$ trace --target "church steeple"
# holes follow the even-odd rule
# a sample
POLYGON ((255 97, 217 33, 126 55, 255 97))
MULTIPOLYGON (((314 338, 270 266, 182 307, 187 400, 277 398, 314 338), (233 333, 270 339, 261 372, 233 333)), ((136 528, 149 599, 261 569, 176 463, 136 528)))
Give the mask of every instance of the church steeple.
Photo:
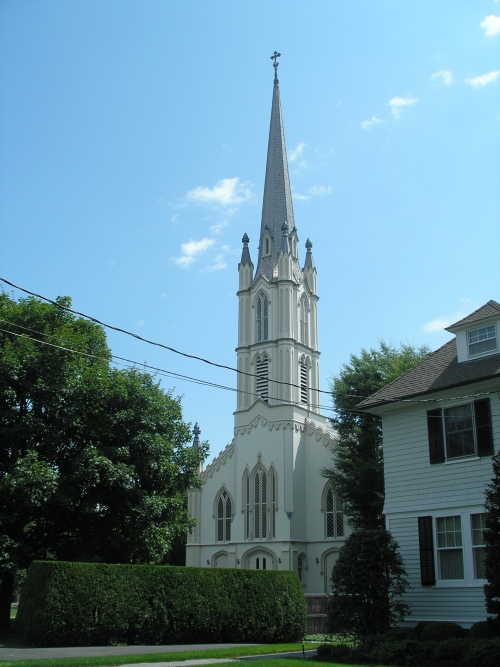
MULTIPOLYGON (((285 222, 290 235, 295 229, 293 208, 289 176, 279 88, 279 81, 277 75, 280 54, 275 51, 272 57, 275 72, 271 116, 267 157, 262 213, 257 270, 255 276, 255 281, 262 274, 270 281, 277 278, 277 267, 279 254, 282 249, 283 227, 285 222)), ((297 279, 300 275, 300 268, 294 255, 294 273, 297 279)))

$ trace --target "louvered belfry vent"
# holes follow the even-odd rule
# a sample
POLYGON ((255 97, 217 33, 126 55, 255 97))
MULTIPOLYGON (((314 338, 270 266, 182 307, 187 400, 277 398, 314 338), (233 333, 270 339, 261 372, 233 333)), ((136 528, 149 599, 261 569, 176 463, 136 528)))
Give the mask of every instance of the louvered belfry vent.
POLYGON ((268 376, 269 362, 268 358, 264 356, 257 361, 256 368, 256 376, 257 374, 256 383, 256 390, 257 396, 263 400, 263 401, 268 402, 269 398, 269 383, 268 376))

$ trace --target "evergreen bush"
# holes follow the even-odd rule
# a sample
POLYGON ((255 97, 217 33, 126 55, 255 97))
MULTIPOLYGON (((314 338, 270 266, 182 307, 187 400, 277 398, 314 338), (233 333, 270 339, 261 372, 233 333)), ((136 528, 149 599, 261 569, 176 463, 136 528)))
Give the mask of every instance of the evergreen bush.
POLYGON ((29 569, 19 607, 16 628, 23 640, 36 646, 89 645, 226 642, 286 642, 299 640, 304 636, 306 620, 306 605, 301 585, 294 572, 196 568, 160 566, 54 562, 34 562, 29 569))
POLYGON ((434 621, 426 624, 420 631, 420 639, 423 641, 434 641, 438 642, 452 638, 462 638, 466 636, 466 630, 458 624, 450 621, 434 621))
POLYGON ((500 652, 500 637, 488 640, 476 640, 466 654, 463 663, 464 667, 498 667, 500 652))

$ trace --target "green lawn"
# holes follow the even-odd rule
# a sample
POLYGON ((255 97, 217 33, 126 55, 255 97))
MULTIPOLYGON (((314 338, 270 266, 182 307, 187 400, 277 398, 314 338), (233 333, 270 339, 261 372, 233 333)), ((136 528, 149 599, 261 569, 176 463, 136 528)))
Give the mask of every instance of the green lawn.
MULTIPOLYGON (((293 644, 279 644, 237 647, 225 649, 214 649, 209 651, 193 650, 186 652, 128 655, 98 657, 26 660, 2 661, 0 667, 110 667, 118 665, 151 662, 167 662, 206 658, 215 659, 222 659, 229 658, 236 659, 242 656, 257 655, 262 655, 292 651, 302 651, 302 643, 293 644)), ((16 648, 23 647, 12 642, 0 642, 0 646, 16 648)), ((280 667, 277 663, 282 661, 273 658, 271 667, 280 667)), ((241 661, 242 664, 247 665, 252 662, 251 667, 257 667, 254 661, 241 661)), ((305 644, 306 649, 315 648, 317 644, 305 644)), ((287 659, 283 661, 287 663, 292 662, 296 664, 296 660, 287 659)), ((258 663, 259 667, 264 667, 263 662, 271 662, 267 660, 258 663)))

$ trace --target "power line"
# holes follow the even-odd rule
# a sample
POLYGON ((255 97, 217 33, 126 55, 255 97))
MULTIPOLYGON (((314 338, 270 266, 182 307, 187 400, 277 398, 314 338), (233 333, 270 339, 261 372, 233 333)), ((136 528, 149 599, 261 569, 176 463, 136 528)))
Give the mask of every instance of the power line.
MULTIPOLYGON (((135 361, 111 354, 110 356, 114 364, 128 368, 146 368, 160 375, 210 387, 249 395, 256 397, 255 392, 246 392, 235 388, 180 374, 144 363, 135 361)), ((39 344, 45 345, 68 352, 99 360, 106 360, 109 355, 101 356, 91 353, 66 347, 45 341, 20 333, 0 328, 0 332, 2 332, 27 339, 39 344)), ((416 404, 430 402, 434 403, 439 402, 471 399, 489 395, 496 392, 487 391, 465 396, 454 397, 442 399, 414 399, 394 401, 398 403, 411 403, 416 404)), ((307 404, 309 408, 327 411, 342 411, 357 414, 367 414, 365 411, 353 408, 336 408, 319 404, 307 404)), ((10 322, 1 318, 0 321, 41 336, 65 342, 66 339, 32 329, 19 324, 10 322)), ((268 396, 269 400, 276 401, 282 405, 290 405, 305 406, 300 401, 294 402, 288 402, 274 396, 268 396)), ((381 417, 382 413, 372 412, 368 414, 381 417)), ((404 416, 414 416, 414 413, 399 413, 404 416)))

